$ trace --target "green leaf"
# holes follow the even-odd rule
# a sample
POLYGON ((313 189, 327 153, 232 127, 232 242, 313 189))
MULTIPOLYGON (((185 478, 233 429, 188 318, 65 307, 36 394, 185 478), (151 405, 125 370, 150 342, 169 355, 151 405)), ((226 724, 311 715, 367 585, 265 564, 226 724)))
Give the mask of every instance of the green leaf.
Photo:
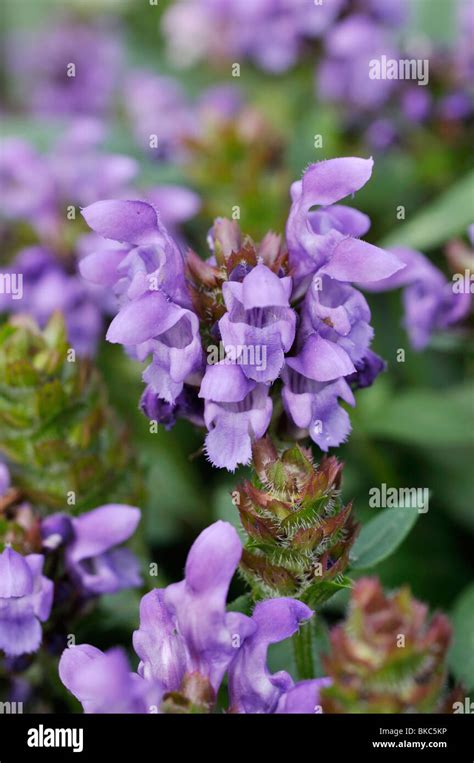
POLYGON ((304 593, 304 600, 310 607, 314 608, 319 607, 324 604, 337 593, 342 590, 350 590, 352 587, 352 580, 346 576, 341 576, 333 581, 324 581, 313 584, 306 589, 304 593))
POLYGON ((367 523, 362 529, 350 553, 351 569, 364 569, 374 566, 392 554, 405 538, 416 522, 419 514, 417 508, 392 508, 382 510, 382 513, 367 523))
POLYGON ((467 691, 474 690, 474 584, 470 584, 456 601, 451 617, 454 631, 454 637, 448 655, 448 660, 450 667, 456 678, 464 687, 467 691))
POLYGON ((464 233, 468 226, 472 221, 472 200, 474 192, 474 173, 473 171, 449 189, 413 218, 404 224, 399 226, 380 242, 381 247, 400 245, 423 249, 430 249, 445 242, 451 237, 464 233))
POLYGON ((444 446, 469 444, 474 442, 474 407, 472 403, 473 392, 471 387, 466 385, 443 390, 416 389, 408 391, 386 402, 380 414, 365 417, 360 422, 367 433, 394 441, 424 446, 444 446))

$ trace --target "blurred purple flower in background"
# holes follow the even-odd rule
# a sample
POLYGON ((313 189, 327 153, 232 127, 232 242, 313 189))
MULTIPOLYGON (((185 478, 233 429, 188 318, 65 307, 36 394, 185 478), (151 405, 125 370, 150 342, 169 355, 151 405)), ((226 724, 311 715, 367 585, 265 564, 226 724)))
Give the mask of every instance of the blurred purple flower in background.
POLYGON ((178 160, 183 158, 183 138, 195 132, 195 124, 193 110, 182 87, 175 78, 156 74, 145 70, 135 70, 128 75, 125 85, 124 100, 126 110, 136 139, 140 146, 152 152, 157 158, 178 160))
POLYGON ((271 73, 281 73, 295 64, 305 40, 321 36, 331 24, 345 3, 345 0, 332 0, 317 4, 310 0, 254 0, 251 4, 245 0, 181 0, 170 7, 163 16, 162 28, 167 42, 171 58, 176 65, 188 66, 203 58, 210 58, 216 60, 237 60, 241 57, 250 58, 257 66, 271 73))
POLYGON ((92 288, 74 274, 69 274, 52 251, 40 246, 32 246, 21 250, 7 269, 3 269, 4 273, 17 273, 22 275, 22 299, 12 299, 9 294, 0 294, 0 311, 11 313, 27 313, 34 316, 41 328, 45 326, 53 310, 60 310, 64 315, 70 344, 79 355, 92 355, 96 348, 102 330, 102 314, 92 288))
POLYGON ((380 59, 382 55, 390 59, 399 57, 398 51, 384 24, 364 15, 352 14, 332 28, 324 40, 325 50, 323 59, 317 71, 317 91, 323 101, 333 102, 350 105, 356 114, 361 110, 373 111, 379 109, 387 100, 398 85, 396 80, 384 78, 378 79, 369 79, 370 60, 380 59))
POLYGON ((110 107, 115 94, 122 61, 122 47, 118 30, 115 26, 98 21, 94 24, 82 22, 72 18, 64 18, 51 28, 45 28, 40 31, 19 33, 11 39, 7 56, 10 72, 17 77, 20 84, 17 89, 25 106, 38 114, 47 116, 80 115, 103 115, 110 107))
POLYGON ((433 334, 437 331, 446 329, 462 320, 469 312, 472 298, 469 290, 457 291, 453 288, 454 284, 447 279, 424 255, 417 251, 403 247, 394 247, 390 250, 405 264, 405 268, 389 277, 374 284, 362 284, 363 288, 376 292, 403 288, 403 301, 405 313, 404 324, 414 350, 422 350, 428 345, 433 334))
POLYGON ((272 675, 265 664, 268 645, 289 638, 313 613, 305 604, 289 598, 275 599, 257 604, 252 617, 236 612, 226 612, 226 600, 230 583, 241 557, 242 545, 234 528, 226 522, 218 521, 202 532, 191 547, 186 564, 184 579, 163 589, 154 589, 143 597, 140 607, 140 625, 133 638, 134 647, 140 659, 137 673, 130 673, 123 651, 114 649, 104 654, 88 644, 65 649, 59 667, 61 680, 82 703, 85 712, 159 712, 162 699, 166 702, 178 701, 183 709, 211 710, 225 674, 229 673, 229 709, 234 712, 314 712, 322 679, 295 684, 290 675, 282 671, 272 675), (109 680, 114 689, 111 693, 109 680))

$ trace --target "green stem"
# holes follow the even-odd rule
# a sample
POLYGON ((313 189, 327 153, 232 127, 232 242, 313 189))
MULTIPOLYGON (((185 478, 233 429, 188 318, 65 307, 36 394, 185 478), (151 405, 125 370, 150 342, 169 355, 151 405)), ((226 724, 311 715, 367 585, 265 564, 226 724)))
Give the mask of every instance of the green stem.
POLYGON ((312 632, 311 621, 301 626, 299 631, 292 638, 293 650, 297 673, 298 680, 310 679, 314 677, 314 668, 312 648, 312 632))

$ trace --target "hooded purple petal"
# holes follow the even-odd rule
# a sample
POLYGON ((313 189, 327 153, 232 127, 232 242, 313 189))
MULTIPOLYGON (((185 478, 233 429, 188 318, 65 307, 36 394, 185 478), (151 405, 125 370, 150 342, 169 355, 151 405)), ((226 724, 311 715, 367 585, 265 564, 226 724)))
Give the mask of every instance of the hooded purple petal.
POLYGON ((144 245, 156 242, 159 233, 157 212, 151 204, 141 201, 111 200, 104 200, 93 203, 82 210, 82 214, 89 226, 97 233, 105 238, 113 239, 120 242, 125 242, 136 245, 144 245))
POLYGON ((384 279, 404 268, 404 264, 394 254, 357 239, 348 237, 343 239, 336 247, 327 263, 319 271, 337 280, 346 282, 355 281, 362 284, 384 279))

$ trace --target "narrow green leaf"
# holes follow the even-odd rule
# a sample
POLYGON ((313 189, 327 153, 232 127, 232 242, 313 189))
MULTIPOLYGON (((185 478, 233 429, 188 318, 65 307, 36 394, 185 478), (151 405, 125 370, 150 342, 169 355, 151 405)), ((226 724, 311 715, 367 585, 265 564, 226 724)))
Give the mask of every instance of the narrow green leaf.
POLYGON ((417 508, 391 508, 382 510, 382 513, 367 523, 362 529, 352 549, 350 556, 352 569, 364 569, 374 566, 392 554, 405 538, 416 522, 419 514, 417 508))
POLYGON ((439 197, 412 219, 396 228, 379 243, 380 247, 387 247, 400 245, 418 248, 422 250, 430 249, 445 242, 451 237, 464 233, 468 226, 472 221, 472 201, 474 193, 474 172, 471 172, 439 197))
POLYGON ((468 691, 474 690, 474 584, 470 584, 456 601, 452 614, 452 621, 454 632, 453 640, 448 655, 448 662, 456 678, 464 687, 468 691))

